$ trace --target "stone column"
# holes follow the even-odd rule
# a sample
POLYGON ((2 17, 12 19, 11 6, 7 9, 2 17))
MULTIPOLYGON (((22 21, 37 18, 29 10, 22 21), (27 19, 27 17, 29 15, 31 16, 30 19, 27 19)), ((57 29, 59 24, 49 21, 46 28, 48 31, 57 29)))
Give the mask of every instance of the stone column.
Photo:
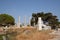
POLYGON ((30 21, 31 23, 31 17, 29 17, 29 26, 31 26, 30 21))
POLYGON ((26 16, 24 16, 24 27, 28 26, 26 24, 26 16))
POLYGON ((42 30, 42 21, 40 16, 38 19, 38 30, 42 30))
POLYGON ((20 15, 18 18, 18 24, 17 25, 19 29, 20 27, 20 15))

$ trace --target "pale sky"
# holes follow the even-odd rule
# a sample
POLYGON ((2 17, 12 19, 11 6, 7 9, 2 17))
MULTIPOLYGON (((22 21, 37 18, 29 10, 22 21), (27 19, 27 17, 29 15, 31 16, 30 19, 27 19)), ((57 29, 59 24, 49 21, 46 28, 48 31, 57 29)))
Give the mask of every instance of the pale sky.
POLYGON ((60 19, 60 0, 0 0, 0 15, 2 13, 6 13, 12 15, 15 19, 17 23, 18 17, 19 15, 21 19, 20 18, 21 24, 24 20, 24 16, 26 16, 27 18, 27 23, 28 21, 28 17, 31 16, 32 16, 32 13, 43 12, 49 12, 54 13, 52 14, 58 16, 59 21, 60 19))

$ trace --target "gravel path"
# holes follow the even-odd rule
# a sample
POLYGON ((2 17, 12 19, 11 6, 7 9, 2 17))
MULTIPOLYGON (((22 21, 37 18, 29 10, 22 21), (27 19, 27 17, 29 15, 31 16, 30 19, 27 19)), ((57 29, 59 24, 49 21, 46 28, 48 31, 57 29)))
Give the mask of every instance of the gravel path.
POLYGON ((49 34, 51 34, 55 35, 57 36, 52 39, 48 39, 51 40, 60 40, 60 30, 59 28, 57 32, 56 30, 53 32, 49 34))

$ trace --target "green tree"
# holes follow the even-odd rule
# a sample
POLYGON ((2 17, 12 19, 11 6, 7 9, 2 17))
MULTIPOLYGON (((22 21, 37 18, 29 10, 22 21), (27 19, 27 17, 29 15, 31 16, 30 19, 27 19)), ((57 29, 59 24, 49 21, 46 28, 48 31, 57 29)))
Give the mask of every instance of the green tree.
POLYGON ((32 14, 31 25, 35 25, 33 23, 37 24, 38 20, 38 17, 41 17, 44 23, 49 22, 47 23, 51 26, 56 26, 60 23, 59 22, 56 15, 53 15, 53 14, 49 12, 50 13, 39 12, 41 13, 34 13, 32 14), (35 21, 33 21, 33 18, 35 18, 35 21))
POLYGON ((14 25, 15 24, 15 20, 11 15, 5 14, 0 14, 0 26, 3 25, 7 25, 5 26, 10 25, 14 25))

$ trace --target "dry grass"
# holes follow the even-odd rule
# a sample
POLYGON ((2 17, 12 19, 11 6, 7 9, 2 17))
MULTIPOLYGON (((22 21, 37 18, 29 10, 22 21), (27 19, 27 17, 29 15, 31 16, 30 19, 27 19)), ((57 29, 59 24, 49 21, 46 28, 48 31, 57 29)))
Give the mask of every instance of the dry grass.
POLYGON ((21 28, 19 32, 15 38, 17 39, 15 40, 46 40, 51 39, 55 36, 48 34, 53 31, 50 30, 45 30, 47 31, 41 30, 43 31, 37 31, 36 29, 32 28, 22 28, 24 29, 21 28), (25 32, 28 31, 27 33, 25 32))

